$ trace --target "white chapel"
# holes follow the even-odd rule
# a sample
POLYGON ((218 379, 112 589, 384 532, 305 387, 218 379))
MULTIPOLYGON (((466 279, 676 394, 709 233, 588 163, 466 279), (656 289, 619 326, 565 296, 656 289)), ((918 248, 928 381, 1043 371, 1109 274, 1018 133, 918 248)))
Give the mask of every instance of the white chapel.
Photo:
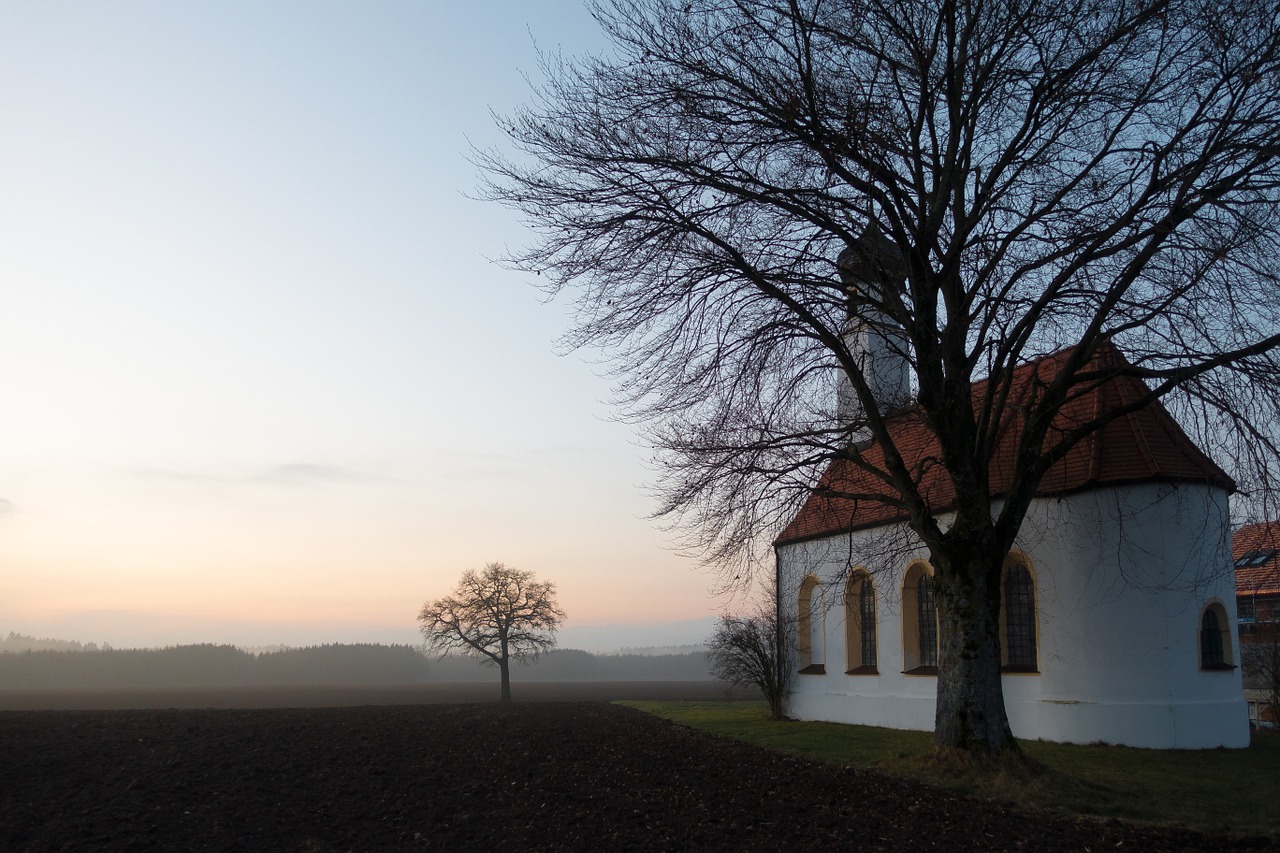
MULTIPOLYGON (((1158 402, 1120 417, 1075 447, 1044 479, 1002 573, 1000 624, 1004 697, 1014 737, 1078 743, 1100 742, 1154 748, 1246 747, 1250 738, 1238 658, 1228 499, 1234 483, 1191 439, 1158 402)), ((924 730, 934 729, 938 627, 928 555, 897 510, 885 503, 847 500, 829 494, 867 494, 876 488, 872 475, 850 463, 837 461, 775 542, 780 623, 795 626, 784 650, 793 673, 790 712, 796 718, 924 730)), ((887 426, 908 467, 920 465, 923 495, 942 517, 955 496, 940 465, 935 439, 909 404, 893 407, 887 426)), ((1116 378, 1071 401, 1059 416, 1064 424, 1104 407, 1119 407, 1147 391, 1136 378, 1116 378)), ((1050 377, 1063 361, 1062 352, 1018 367, 1013 388, 1050 377)), ((905 363, 873 366, 876 381, 898 398, 905 388, 905 363)), ((1014 429, 990 465, 993 492, 1009 481, 1014 429)), ((884 457, 874 442, 862 450, 862 458, 878 468, 884 457)), ((1095 358, 1119 366, 1124 356, 1106 344, 1095 358)), ((883 347, 870 357, 893 360, 895 347, 883 347)))

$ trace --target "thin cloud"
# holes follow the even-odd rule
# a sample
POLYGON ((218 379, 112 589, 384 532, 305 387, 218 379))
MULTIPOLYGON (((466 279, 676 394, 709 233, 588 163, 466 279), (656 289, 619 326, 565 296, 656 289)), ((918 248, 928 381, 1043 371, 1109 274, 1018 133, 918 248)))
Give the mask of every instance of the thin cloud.
POLYGON ((134 476, 146 479, 172 481, 182 483, 195 484, 216 483, 227 482, 227 478, 209 475, 165 469, 151 468, 136 468, 129 471, 134 476))
POLYGON ((369 481, 370 477, 346 468, 312 464, 300 463, 278 465, 253 478, 257 482, 280 485, 297 486, 312 486, 359 483, 369 481))
POLYGON ((305 463, 278 464, 255 472, 243 470, 239 473, 214 474, 156 468, 139 468, 130 470, 133 476, 145 479, 194 486, 217 485, 230 487, 266 485, 304 487, 366 483, 385 479, 342 467, 305 463))
POLYGON ((513 454, 497 452, 469 452, 448 454, 440 458, 439 466, 446 475, 463 479, 523 479, 529 475, 529 458, 513 454))
POLYGON ((16 507, 11 501, 0 498, 0 518, 13 516, 16 512, 16 507))

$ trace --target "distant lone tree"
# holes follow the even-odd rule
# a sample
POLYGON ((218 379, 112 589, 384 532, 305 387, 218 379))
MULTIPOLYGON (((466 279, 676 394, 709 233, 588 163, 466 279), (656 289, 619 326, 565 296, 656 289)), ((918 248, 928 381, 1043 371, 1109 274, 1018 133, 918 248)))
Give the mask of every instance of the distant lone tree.
POLYGON ((716 678, 736 686, 760 688, 774 718, 784 717, 787 696, 790 688, 790 667, 779 663, 779 626, 776 606, 760 606, 755 614, 743 616, 722 614, 707 642, 712 673, 716 678))
POLYGON ((529 662, 555 646, 554 634, 566 617, 556 603, 554 583, 535 580, 534 572, 518 570, 494 561, 480 571, 466 570, 451 596, 425 603, 417 618, 428 646, 442 653, 453 651, 478 654, 500 670, 502 702, 511 702, 510 660, 529 662))

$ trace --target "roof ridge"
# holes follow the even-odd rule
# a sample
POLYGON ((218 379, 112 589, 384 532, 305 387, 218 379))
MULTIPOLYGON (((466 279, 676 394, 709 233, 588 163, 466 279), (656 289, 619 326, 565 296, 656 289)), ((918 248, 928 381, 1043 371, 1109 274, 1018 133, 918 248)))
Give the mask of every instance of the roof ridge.
MULTIPOLYGON (((1117 419, 1123 421, 1134 439, 1136 447, 1143 456, 1145 462, 1153 474, 1157 475, 1161 473, 1162 469, 1151 446, 1145 422, 1152 417, 1145 418, 1138 416, 1138 412, 1155 413, 1151 403, 1160 403, 1157 399, 1131 412, 1125 414, 1117 419)), ((1136 402, 1136 394, 1132 393, 1130 383, 1125 381, 1123 377, 1115 377, 1113 381, 1122 406, 1136 402)), ((1173 438, 1173 436, 1166 434, 1165 438, 1173 438)))
MULTIPOLYGON (((1035 492, 1037 497, 1061 496, 1086 490, 1154 482, 1197 484, 1230 492, 1236 488, 1230 477, 1201 449, 1157 398, 1143 400, 1152 394, 1140 378, 1125 373, 1125 357, 1113 345, 1098 347, 1095 380, 1073 386, 1077 389, 1055 415, 1049 428, 1058 432, 1107 417, 1108 409, 1141 403, 1135 410, 1112 419, 1082 438, 1048 469, 1035 492)), ((902 507, 870 500, 851 502, 837 494, 822 496, 814 493, 777 536, 775 544, 785 544, 907 520, 902 507)), ((914 470, 920 493, 932 512, 945 512, 956 504, 955 488, 944 470, 927 462, 938 455, 938 436, 923 426, 919 410, 886 420, 892 437, 909 470, 914 470)), ((988 468, 993 500, 1003 496, 1009 484, 1017 421, 1020 414, 1015 404, 1000 414, 996 444, 988 468)), ((822 477, 843 482, 848 494, 871 495, 885 488, 872 474, 845 460, 833 460, 822 477)), ((1062 352, 1017 366, 1012 382, 1015 402, 1042 370, 1051 370, 1064 356, 1062 352)), ((864 452, 864 463, 883 468, 883 448, 873 442, 864 452)), ((973 384, 975 399, 990 391, 990 376, 973 384)))
MULTIPOLYGON (((1091 461, 1087 481, 1094 482, 1100 481, 1102 477, 1102 460, 1104 453, 1102 437, 1103 430, 1097 428, 1087 437, 1089 442, 1088 450, 1091 456, 1091 461)), ((1104 385, 1100 384, 1093 389, 1094 407, 1093 417, 1095 421, 1102 416, 1105 402, 1104 385)))

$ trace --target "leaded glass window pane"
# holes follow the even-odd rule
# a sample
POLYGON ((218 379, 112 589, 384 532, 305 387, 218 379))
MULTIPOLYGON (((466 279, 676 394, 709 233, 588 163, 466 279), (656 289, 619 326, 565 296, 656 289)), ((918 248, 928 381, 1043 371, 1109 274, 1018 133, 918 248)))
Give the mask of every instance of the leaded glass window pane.
POLYGON ((812 664, 824 664, 825 641, 822 604, 820 595, 815 588, 810 594, 809 607, 810 651, 810 660, 812 664))
POLYGON ((921 575, 917 589, 919 665, 924 666, 936 667, 938 658, 937 639, 937 622, 936 607, 932 576, 921 575))
POLYGON ((1006 574, 1004 587, 1005 605, 1005 647, 1008 668, 1016 670, 1033 671, 1037 668, 1035 633, 1035 606, 1033 582, 1029 571, 1025 566, 1016 565, 1009 568, 1006 574))
POLYGON ((1201 639, 1201 664, 1203 668, 1225 667, 1224 652, 1221 633, 1217 616, 1214 609, 1206 609, 1202 618, 1201 639))
POLYGON ((859 598, 861 653, 861 665, 865 667, 873 667, 877 666, 876 655, 876 613, 874 591, 869 581, 863 580, 860 585, 859 598))

